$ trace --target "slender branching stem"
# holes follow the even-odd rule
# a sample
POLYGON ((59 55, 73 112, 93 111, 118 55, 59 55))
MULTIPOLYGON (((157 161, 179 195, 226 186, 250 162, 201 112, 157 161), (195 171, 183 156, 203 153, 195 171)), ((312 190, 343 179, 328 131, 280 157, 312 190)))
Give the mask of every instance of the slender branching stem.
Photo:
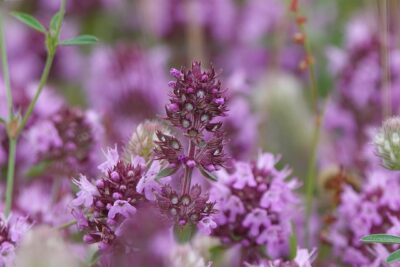
POLYGON ((6 201, 5 206, 4 213, 7 218, 10 213, 12 204, 13 189, 14 181, 15 163, 16 155, 16 151, 17 139, 13 138, 9 140, 9 155, 8 160, 7 175, 6 196, 6 201))
POLYGON ((382 113, 384 119, 390 116, 392 111, 391 102, 391 82, 390 57, 389 38, 389 34, 388 7, 387 0, 378 0, 377 5, 378 3, 379 23, 381 29, 380 41, 380 50, 382 70, 383 70, 382 77, 382 109, 382 113))
POLYGON ((9 72, 8 59, 6 45, 5 39, 4 24, 4 16, 3 11, 0 10, 0 41, 1 51, 2 67, 2 71, 3 77, 6 93, 8 112, 8 117, 9 121, 11 121, 13 117, 13 98, 11 88, 10 77, 9 72))
POLYGON ((49 74, 54 58, 54 54, 48 54, 47 57, 45 65, 39 84, 34 96, 29 105, 24 115, 16 133, 15 134, 15 138, 17 138, 26 125, 32 113, 35 106, 44 87, 47 81, 49 74))
MULTIPOLYGON (((319 106, 319 92, 317 80, 315 74, 314 61, 313 56, 312 58, 313 53, 306 30, 303 24, 297 21, 300 33, 304 36, 304 47, 306 54, 307 68, 308 66, 309 81, 311 92, 311 103, 315 118, 315 122, 314 126, 312 139, 310 156, 308 165, 307 176, 305 182, 306 197, 305 222, 304 226, 305 238, 307 248, 309 243, 310 224, 310 220, 312 212, 315 189, 315 185, 317 164, 317 158, 319 143, 320 139, 321 123, 323 119, 323 112, 320 111, 319 106)), ((301 13, 297 7, 295 11, 296 17, 296 21, 301 17, 301 13)))
POLYGON ((56 229, 59 230, 63 230, 68 228, 73 225, 77 224, 77 221, 76 220, 72 220, 68 222, 57 227, 56 229))
POLYGON ((40 80, 38 87, 34 96, 29 105, 27 110, 22 118, 21 122, 16 122, 14 116, 12 95, 9 76, 9 71, 5 45, 6 45, 3 28, 3 17, 0 13, 0 40, 2 59, 2 65, 3 73, 7 94, 7 98, 9 114, 9 120, 7 130, 9 141, 9 154, 7 172, 6 199, 4 213, 7 218, 10 213, 12 205, 14 178, 16 153, 16 149, 18 138, 20 134, 26 125, 30 117, 42 91, 47 81, 54 58, 58 42, 65 11, 66 0, 61 0, 59 15, 60 17, 57 24, 55 33, 47 33, 46 39, 47 53, 47 59, 40 80))

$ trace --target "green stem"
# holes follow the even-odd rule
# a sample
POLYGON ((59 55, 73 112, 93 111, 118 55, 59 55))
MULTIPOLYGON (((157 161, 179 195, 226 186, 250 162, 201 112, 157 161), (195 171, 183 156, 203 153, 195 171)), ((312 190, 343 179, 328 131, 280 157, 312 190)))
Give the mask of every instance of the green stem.
POLYGON ((50 32, 46 35, 47 57, 44 69, 42 73, 38 87, 34 97, 30 103, 26 112, 24 115, 22 120, 17 129, 14 129, 14 122, 13 105, 11 89, 9 76, 7 56, 6 53, 5 42, 2 19, 4 19, 0 13, 0 40, 2 59, 2 65, 3 73, 7 95, 10 123, 12 123, 13 130, 8 129, 9 147, 9 155, 7 173, 6 200, 4 213, 7 218, 10 213, 12 205, 14 178, 15 168, 16 148, 19 135, 26 125, 27 122, 31 115, 41 93, 47 81, 54 58, 55 52, 57 47, 62 24, 65 12, 65 8, 66 0, 61 0, 60 11, 59 9, 60 19, 53 37, 50 32))
POLYGON ((11 209, 13 192, 14 176, 15 167, 16 149, 17 140, 15 139, 10 139, 9 142, 9 153, 8 162, 7 175, 6 196, 6 201, 4 213, 7 218, 10 213, 11 209))
POLYGON ((311 155, 309 162, 306 180, 306 219, 304 227, 305 227, 305 238, 306 248, 309 244, 310 226, 310 220, 312 213, 313 205, 313 201, 315 188, 316 166, 318 150, 318 146, 320 137, 321 123, 321 117, 317 116, 312 140, 311 155))
POLYGON ((52 37, 51 33, 47 33, 51 35, 45 37, 49 40, 46 40, 47 50, 47 56, 45 66, 43 71, 41 77, 39 84, 33 99, 30 103, 26 112, 24 115, 16 133, 16 137, 19 135, 26 125, 28 120, 30 117, 34 108, 45 85, 47 81, 51 67, 53 63, 56 50, 58 43, 60 33, 63 19, 65 14, 65 10, 66 0, 61 0, 60 11, 59 9, 60 18, 56 28, 56 31, 52 37))
POLYGON ((43 89, 47 81, 49 74, 54 58, 54 53, 48 53, 44 69, 37 89, 33 99, 31 101, 29 105, 27 110, 24 115, 21 122, 15 135, 15 138, 19 136, 19 135, 26 125, 28 120, 30 117, 36 104, 43 89))
POLYGON ((3 13, 4 12, 0 11, 0 42, 1 50, 2 66, 2 70, 6 93, 8 112, 9 121, 11 121, 13 117, 13 100, 11 88, 9 71, 8 62, 7 52, 5 39, 5 35, 3 21, 3 13))
POLYGON ((390 116, 392 111, 391 102, 391 80, 390 59, 389 38, 388 13, 387 0, 378 0, 379 26, 381 30, 380 40, 381 38, 380 46, 381 62, 383 70, 382 77, 382 82, 383 86, 382 93, 382 106, 383 118, 386 118, 390 116))
POLYGON ((61 225, 56 228, 58 230, 63 230, 70 227, 71 226, 76 224, 78 222, 75 220, 73 220, 71 221, 61 225))
MULTIPOLYGON (((11 88, 9 70, 5 37, 3 19, 3 12, 0 11, 0 44, 1 48, 2 68, 3 77, 5 85, 6 95, 7 101, 9 124, 13 119, 13 100, 11 88)), ((8 214, 9 215, 11 208, 13 188, 15 167, 16 147, 17 139, 9 139, 9 152, 7 172, 6 198, 6 200, 4 212, 7 218, 8 214)))

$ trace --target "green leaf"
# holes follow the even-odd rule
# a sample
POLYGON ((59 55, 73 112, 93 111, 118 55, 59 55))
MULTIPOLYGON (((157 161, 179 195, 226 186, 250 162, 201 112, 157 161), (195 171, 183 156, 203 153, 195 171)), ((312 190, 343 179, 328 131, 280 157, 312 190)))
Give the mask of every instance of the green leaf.
POLYGON ((392 263, 396 261, 399 261, 400 259, 400 250, 398 250, 394 252, 387 257, 386 262, 388 263, 392 263))
POLYGON ((199 169, 201 173, 204 177, 209 179, 213 181, 218 181, 218 179, 215 175, 211 173, 201 166, 200 165, 199 169))
POLYGON ((296 258, 297 254, 297 250, 298 244, 296 235, 293 231, 289 238, 290 246, 290 251, 289 258, 290 260, 294 260, 296 258))
POLYGON ((170 176, 171 175, 175 173, 178 169, 179 168, 173 167, 175 168, 169 167, 165 167, 167 168, 162 169, 157 175, 155 179, 158 180, 164 177, 170 176))
POLYGON ((55 33, 60 22, 60 17, 61 19, 60 12, 57 12, 52 18, 50 22, 50 30, 54 33, 55 33))
POLYGON ((46 33, 46 28, 34 17, 28 14, 19 12, 12 12, 11 14, 17 19, 30 27, 40 32, 45 33, 46 33))
POLYGON ((101 255, 100 251, 98 250, 96 250, 90 257, 88 261, 87 266, 92 266, 96 264, 99 259, 101 255))
POLYGON ((36 177, 44 173, 51 164, 51 162, 49 161, 42 161, 37 164, 33 166, 27 171, 26 176, 29 177, 36 177))
POLYGON ((373 235, 369 235, 362 238, 361 241, 368 243, 377 243, 394 244, 400 244, 400 237, 398 236, 383 234, 371 234, 373 235))
POLYGON ((6 123, 5 119, 4 119, 0 117, 0 124, 6 124, 6 123))
POLYGON ((174 233, 175 240, 179 243, 182 244, 184 244, 188 242, 192 239, 195 234, 196 230, 196 226, 194 224, 190 223, 186 223, 186 224, 182 226, 177 224, 175 224, 173 229, 174 233))
POLYGON ((83 35, 70 39, 68 39, 63 41, 62 40, 60 44, 65 46, 74 45, 87 45, 94 44, 98 41, 97 37, 90 35, 83 35))
POLYGON ((210 248, 209 249, 210 259, 213 261, 215 261, 220 258, 223 254, 223 253, 229 248, 223 245, 216 245, 210 248))

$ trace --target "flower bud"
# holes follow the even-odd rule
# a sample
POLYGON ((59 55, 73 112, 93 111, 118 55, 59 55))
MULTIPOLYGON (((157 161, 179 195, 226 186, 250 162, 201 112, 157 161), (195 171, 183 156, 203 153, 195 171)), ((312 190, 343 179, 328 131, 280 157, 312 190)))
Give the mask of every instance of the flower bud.
POLYGON ((382 160, 383 165, 387 168, 393 170, 400 170, 400 117, 392 117, 383 122, 383 126, 375 136, 373 141, 376 147, 377 153, 382 160))

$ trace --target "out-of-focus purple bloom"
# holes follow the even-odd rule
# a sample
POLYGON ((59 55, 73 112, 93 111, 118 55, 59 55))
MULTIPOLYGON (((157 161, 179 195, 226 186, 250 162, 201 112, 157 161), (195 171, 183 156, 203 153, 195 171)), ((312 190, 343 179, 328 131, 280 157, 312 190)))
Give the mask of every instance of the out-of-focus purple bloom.
POLYGON ((112 266, 125 267, 138 267, 149 266, 170 267, 167 256, 175 245, 174 244, 168 231, 168 224, 161 218, 158 210, 152 205, 142 203, 138 209, 135 215, 123 221, 121 225, 116 229, 113 249, 101 254, 99 261, 95 266, 98 267, 108 267, 112 266))
POLYGON ((257 115, 252 113, 250 109, 250 103, 244 99, 240 97, 235 97, 230 101, 228 103, 229 107, 228 116, 225 118, 223 127, 227 133, 227 137, 231 142, 227 142, 226 147, 230 155, 236 159, 240 160, 246 158, 254 152, 257 140, 258 140, 258 120, 257 115))
POLYGON ((316 256, 316 250, 308 251, 307 249, 303 249, 297 248, 296 256, 292 261, 280 259, 269 261, 264 260, 259 264, 250 264, 246 263, 245 267, 310 267, 312 266, 312 262, 315 260, 316 256))
POLYGON ((32 149, 33 154, 31 155, 33 164, 44 162, 48 162, 47 171, 53 175, 57 174, 62 175, 75 175, 81 172, 89 172, 93 170, 98 158, 96 153, 101 141, 101 132, 102 128, 99 124, 93 117, 93 113, 89 112, 84 112, 80 109, 63 107, 48 117, 42 118, 36 123, 29 127, 24 134, 24 146, 32 149), (68 162, 68 168, 64 165, 68 162))
POLYGON ((103 117, 107 135, 113 141, 127 140, 137 124, 145 119, 152 119, 162 110, 162 106, 166 99, 167 95, 166 85, 167 83, 163 67, 166 60, 166 51, 162 48, 158 48, 148 51, 143 50, 137 47, 126 44, 119 44, 114 47, 99 47, 94 50, 90 59, 89 72, 86 83, 87 93, 90 103, 103 117))
POLYGON ((26 184, 19 190, 15 197, 16 201, 15 209, 19 211, 22 214, 26 215, 29 220, 35 224, 47 224, 53 226, 58 226, 72 220, 72 217, 69 213, 68 205, 72 201, 73 197, 70 193, 69 181, 67 179, 68 185, 62 182, 58 183, 56 186, 48 181, 44 180, 37 180, 29 184, 26 184), (49 187, 53 187, 53 190, 49 190, 49 187))
POLYGON ((220 239, 224 244, 240 244, 247 252, 243 255, 245 260, 255 264, 261 257, 253 247, 263 246, 267 254, 274 258, 287 255, 289 238, 291 232, 290 221, 294 218, 295 210, 299 200, 294 191, 298 186, 297 180, 285 181, 290 175, 289 169, 277 170, 275 166, 279 159, 270 154, 260 154, 257 162, 250 163, 240 162, 235 162, 233 172, 222 170, 217 174, 221 178, 220 183, 211 189, 211 199, 216 201, 216 208, 219 212, 213 216, 218 226, 213 230, 212 234, 220 239), (247 177, 242 184, 243 177, 247 177))
MULTIPOLYGON (((380 125, 384 107, 383 103, 385 87, 382 62, 380 52, 383 44, 377 24, 377 18, 369 14, 363 14, 353 18, 348 24, 345 42, 345 49, 328 49, 328 56, 332 63, 337 82, 337 89, 333 101, 327 108, 325 120, 325 127, 329 141, 322 149, 322 158, 327 158, 326 161, 363 172, 368 163, 363 153, 358 153, 370 139, 368 135, 369 128, 380 125)), ((396 74, 400 69, 396 59, 399 51, 394 44, 395 34, 389 30, 389 40, 387 49, 394 60, 389 65, 390 79, 390 103, 391 107, 397 107, 400 102, 400 76, 396 74)))
POLYGON ((360 192, 356 191, 349 186, 345 187, 341 197, 340 203, 334 216, 336 218, 330 228, 328 240, 333 246, 335 255, 340 255, 340 259, 346 264, 364 266, 382 266, 388 253, 386 249, 380 249, 379 245, 363 245, 360 240, 365 235, 380 233, 399 233, 397 228, 399 217, 398 212, 398 208, 400 204, 400 199, 395 192, 399 192, 400 188, 398 173, 376 168, 366 172, 367 180, 363 185, 360 192))
POLYGON ((15 249, 20 243, 22 238, 29 229, 30 225, 26 221, 26 219, 18 216, 11 215, 7 220, 3 218, 0 219, 0 266, 10 267, 14 266, 15 254, 15 249))
MULTIPOLYGON (((122 5, 123 1, 119 0, 89 0, 83 1, 77 0, 67 1, 67 9, 68 13, 75 14, 86 14, 89 12, 94 12, 100 9, 105 9, 103 10, 112 9, 122 5)), ((50 11, 55 12, 59 9, 60 3, 61 2, 49 0, 39 0, 39 4, 42 9, 50 11)))

